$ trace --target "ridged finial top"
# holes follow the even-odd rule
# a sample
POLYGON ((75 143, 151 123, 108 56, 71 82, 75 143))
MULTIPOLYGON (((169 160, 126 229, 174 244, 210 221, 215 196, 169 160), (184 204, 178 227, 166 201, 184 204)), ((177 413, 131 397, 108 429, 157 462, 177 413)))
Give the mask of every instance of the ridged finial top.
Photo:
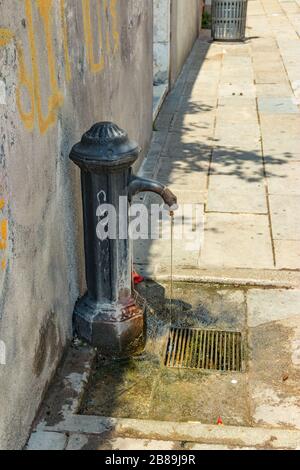
POLYGON ((138 144, 128 138, 128 134, 118 126, 111 122, 99 122, 92 126, 90 130, 83 135, 80 143, 76 144, 71 151, 70 158, 79 166, 86 169, 102 169, 106 168, 107 172, 110 168, 129 167, 137 160, 140 150, 138 144))
POLYGON ((93 125, 91 129, 84 134, 82 138, 82 143, 101 145, 106 145, 112 142, 117 143, 118 141, 121 142, 127 141, 128 137, 127 133, 114 123, 110 122, 100 122, 93 125))

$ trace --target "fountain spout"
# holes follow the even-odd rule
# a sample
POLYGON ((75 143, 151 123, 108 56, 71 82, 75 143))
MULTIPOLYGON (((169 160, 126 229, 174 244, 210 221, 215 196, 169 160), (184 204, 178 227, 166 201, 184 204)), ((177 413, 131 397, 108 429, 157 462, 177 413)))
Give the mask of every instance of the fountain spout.
POLYGON ((156 181, 149 179, 142 178, 133 176, 129 185, 129 191, 128 195, 130 203, 133 197, 133 196, 139 193, 144 192, 152 192, 157 194, 161 196, 161 197, 165 203, 170 209, 172 212, 178 208, 177 203, 177 198, 167 187, 156 181))

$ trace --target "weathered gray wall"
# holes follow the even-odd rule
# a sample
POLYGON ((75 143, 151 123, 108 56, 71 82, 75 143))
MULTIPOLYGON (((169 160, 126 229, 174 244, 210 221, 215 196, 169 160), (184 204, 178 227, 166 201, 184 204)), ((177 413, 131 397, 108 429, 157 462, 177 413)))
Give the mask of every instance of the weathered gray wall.
POLYGON ((170 0, 154 0, 154 36, 153 40, 154 44, 154 84, 168 83, 169 79, 170 59, 170 0))
POLYGON ((114 120, 145 148, 150 140, 152 126, 152 2, 147 0, 0 0, 0 259, 0 342, 6 346, 6 365, 0 365, 0 449, 19 448, 23 445, 45 388, 55 369, 65 345, 71 338, 71 317, 75 301, 84 288, 81 225, 81 210, 79 173, 68 160, 69 149, 93 123, 100 120, 114 120))
POLYGON ((190 52, 193 45, 199 34, 202 14, 202 0, 172 0, 171 5, 171 84, 174 84, 190 52))

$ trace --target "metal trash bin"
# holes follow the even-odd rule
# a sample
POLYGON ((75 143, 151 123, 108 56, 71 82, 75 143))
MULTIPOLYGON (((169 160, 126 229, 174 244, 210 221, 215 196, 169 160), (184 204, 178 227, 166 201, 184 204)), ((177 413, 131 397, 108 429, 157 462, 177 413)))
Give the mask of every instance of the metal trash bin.
POLYGON ((241 41, 245 40, 245 36, 247 12, 248 0, 212 0, 212 36, 214 40, 233 41, 241 41))

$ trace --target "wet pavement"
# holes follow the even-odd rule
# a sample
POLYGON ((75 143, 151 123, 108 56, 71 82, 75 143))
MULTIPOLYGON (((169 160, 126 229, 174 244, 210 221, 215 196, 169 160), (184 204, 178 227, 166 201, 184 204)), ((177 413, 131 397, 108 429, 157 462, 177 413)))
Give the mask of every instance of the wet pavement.
POLYGON ((148 316, 148 340, 145 352, 142 356, 121 362, 99 360, 81 410, 85 414, 125 418, 176 421, 196 421, 208 424, 216 424, 220 415, 225 425, 268 425, 300 429, 300 412, 298 406, 300 372, 297 357, 300 351, 298 338, 300 317, 298 309, 300 298, 300 291, 263 290, 217 286, 206 286, 190 283, 175 283, 173 313, 170 314, 169 286, 150 282, 140 285, 140 293, 145 296, 153 310, 148 316), (164 366, 164 355, 170 325, 183 328, 202 328, 212 330, 242 332, 245 362, 243 372, 230 372, 199 370, 171 369, 164 366), (284 310, 291 313, 280 314, 284 310))
POLYGON ((170 308, 170 288, 168 284, 148 281, 139 285, 139 291, 149 303, 147 345, 143 355, 122 361, 114 361, 96 356, 92 349, 76 341, 71 349, 47 395, 34 427, 34 431, 28 445, 29 449, 51 448, 56 449, 172 449, 289 448, 300 448, 300 316, 299 312, 300 291, 293 289, 267 289, 218 285, 205 285, 198 283, 175 283, 172 314, 170 308), (164 357, 170 326, 240 332, 243 340, 243 368, 241 372, 169 368, 165 366, 164 357), (224 426, 216 426, 221 417, 224 426))

